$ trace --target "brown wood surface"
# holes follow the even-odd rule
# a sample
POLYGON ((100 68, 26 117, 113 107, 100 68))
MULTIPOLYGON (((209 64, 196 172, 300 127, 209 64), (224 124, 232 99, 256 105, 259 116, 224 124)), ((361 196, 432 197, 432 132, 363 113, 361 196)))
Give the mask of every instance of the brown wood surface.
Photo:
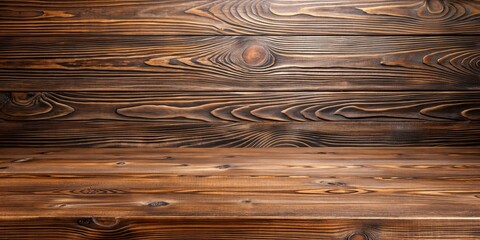
POLYGON ((110 120, 134 120, 180 122, 228 122, 302 122, 325 121, 480 121, 480 91, 464 92, 449 92, 284 92, 280 93, 264 92, 233 92, 229 93, 207 92, 6 92, 0 93, 0 119, 13 121, 18 120, 110 120))
POLYGON ((328 239, 348 240, 423 239, 480 240, 480 0, 474 0, 180 0, 19 0, 1 0, 0 9, 0 240, 23 239, 328 239))
POLYGON ((2 239, 57 239, 61 238, 76 239, 172 239, 268 239, 397 239, 479 239, 480 206, 477 202, 480 194, 480 149, 463 147, 409 148, 349 148, 253 149, 154 149, 150 148, 110 149, 47 148, 25 149, 20 148, 0 149, 0 192, 2 196, 0 203, 0 227, 2 239))
POLYGON ((89 34, 166 35, 265 35, 321 35, 330 34, 351 35, 432 34, 479 34, 480 12, 480 2, 476 0, 344 0, 336 1, 288 0, 172 0, 165 1, 145 0, 136 0, 132 1, 122 0, 107 1, 103 0, 36 1, 32 0, 2 0, 0 15, 0 34, 9 35, 89 34))
POLYGON ((284 219, 226 218, 201 218, 197 217, 183 218, 145 217, 97 218, 87 217, 77 218, 57 217, 34 218, 0 218, 0 231, 4 230, 0 236, 0 239, 42 239, 57 240, 72 239, 76 240, 93 239, 109 239, 116 240, 131 239, 140 240, 163 239, 224 239, 281 239, 296 240, 300 239, 331 240, 403 240, 407 239, 420 240, 479 240, 479 220, 440 219, 415 219, 411 220, 397 219, 367 219, 359 220, 337 219, 284 219))
POLYGON ((168 91, 298 91, 333 90, 480 90, 480 49, 478 36, 443 36, 427 37, 397 36, 382 37, 372 36, 234 36, 201 37, 191 36, 133 36, 85 37, 69 36, 51 37, 2 37, 0 48, 0 91, 168 91))
POLYGON ((8 121, 0 122, 0 147, 72 147, 76 146, 85 147, 253 147, 257 148, 276 147, 309 147, 332 146, 437 146, 467 146, 480 145, 480 124, 476 122, 377 122, 373 121, 369 122, 352 121, 348 122, 302 122, 232 123, 192 123, 158 122, 104 121, 93 121, 8 121))

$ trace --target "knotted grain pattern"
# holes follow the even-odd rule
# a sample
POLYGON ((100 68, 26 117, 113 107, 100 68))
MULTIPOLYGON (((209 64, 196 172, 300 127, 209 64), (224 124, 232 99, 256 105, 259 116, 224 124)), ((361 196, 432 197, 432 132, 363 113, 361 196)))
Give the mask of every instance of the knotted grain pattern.
POLYGON ((40 121, 36 122, 26 121, 5 121, 0 123, 0 147, 71 147, 75 146, 86 147, 254 147, 258 148, 275 147, 309 147, 332 146, 463 146, 480 145, 480 125, 475 122, 377 122, 373 121, 369 122, 352 121, 346 122, 303 122, 223 123, 189 123, 167 122, 95 121, 40 121))
POLYGON ((189 122, 304 122, 317 121, 480 121, 480 92, 469 92, 347 92, 343 93, 331 92, 284 92, 280 93, 264 92, 236 92, 232 93, 198 92, 183 93, 179 92, 150 92, 146 93, 130 92, 8 92, 0 93, 0 119, 9 120, 42 120, 46 119, 63 120, 131 120, 189 122))
POLYGON ((2 0, 0 32, 5 35, 14 35, 83 34, 170 35, 288 35, 320 35, 331 34, 348 35, 421 34, 479 34, 480 12, 480 3, 476 0, 361 0, 322 1, 300 0, 177 0, 173 1, 137 0, 133 1, 121 0, 110 1, 100 0, 43 1, 23 0, 2 0))
POLYGON ((236 36, 208 37, 180 36, 176 37, 144 36, 64 37, 4 37, 0 46, 0 91, 60 91, 64 90, 109 91, 186 91, 241 91, 301 91, 324 90, 480 90, 480 50, 477 36, 407 37, 363 37, 293 36, 236 36))

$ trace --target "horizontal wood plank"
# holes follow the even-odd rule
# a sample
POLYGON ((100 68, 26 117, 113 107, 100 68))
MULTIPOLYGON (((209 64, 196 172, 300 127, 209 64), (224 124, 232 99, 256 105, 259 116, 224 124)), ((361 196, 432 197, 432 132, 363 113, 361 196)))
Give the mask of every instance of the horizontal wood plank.
POLYGON ((297 122, 322 121, 476 121, 480 120, 480 92, 470 92, 305 92, 285 92, 281 93, 263 92, 240 92, 226 93, 204 92, 150 92, 146 93, 132 92, 6 92, 0 93, 0 119, 9 120, 99 120, 130 120, 192 122, 297 122))
POLYGON ((480 90, 480 50, 477 36, 406 37, 332 36, 231 36, 206 37, 186 36, 128 36, 84 37, 66 36, 62 37, 2 37, 0 48, 0 91, 228 91, 285 91, 348 90, 480 90))
POLYGON ((0 230, 3 234, 0 238, 21 240, 28 239, 40 239, 59 240, 70 239, 74 240, 95 239, 132 239, 136 240, 153 239, 245 239, 280 239, 295 240, 299 239, 318 240, 370 240, 393 239, 430 240, 473 240, 478 239, 480 229, 478 220, 440 219, 399 220, 381 219, 355 220, 341 219, 273 219, 219 218, 207 219, 195 217, 190 218, 136 217, 102 218, 87 217, 82 218, 54 217, 14 218, 16 219, 0 218, 0 230))
MULTIPOLYGON (((446 174, 437 179, 426 176, 417 178, 379 179, 375 174, 365 177, 336 177, 334 169, 322 176, 297 175, 292 169, 289 175, 276 175, 269 172, 259 176, 176 175, 148 174, 117 174, 113 175, 81 174, 0 174, 2 199, 0 203, 0 211, 3 216, 20 217, 36 215, 50 217, 86 216, 93 215, 103 217, 136 216, 194 216, 233 217, 237 216, 254 217, 284 217, 319 219, 342 218, 346 219, 369 218, 402 218, 406 219, 431 218, 437 219, 450 218, 480 220, 480 210, 478 201, 480 178, 479 174, 446 174)), ((161 172, 161 168, 156 167, 157 172, 161 172)))
POLYGON ((343 0, 339 1, 283 0, 220 0, 183 0, 167 1, 141 0, 129 1, 125 0, 105 1, 75 0, 65 1, 3 0, 0 15, 0 34, 8 35, 89 34, 160 35, 277 35, 315 35, 319 34, 362 35, 407 34, 411 35, 438 34, 479 34, 480 12, 480 3, 476 0, 402 0, 401 2, 393 0, 343 0))
POLYGON ((245 123, 195 123, 149 122, 99 121, 5 121, 0 123, 0 147, 110 147, 256 147, 260 148, 271 147, 309 147, 332 146, 465 146, 480 145, 480 124, 472 122, 382 122, 361 122, 357 121, 343 122, 329 122, 245 123))
POLYGON ((197 239, 346 239, 351 240, 414 239, 476 239, 479 235, 480 208, 477 203, 480 193, 479 148, 456 147, 362 148, 326 148, 234 149, 174 149, 144 148, 140 149, 39 148, 14 148, 0 149, 0 224, 1 238, 30 239, 83 239, 87 238, 144 239, 190 239, 193 235, 197 239))
POLYGON ((158 174, 160 168, 162 174, 185 174, 197 176, 214 175, 219 177, 249 175, 260 176, 273 173, 283 176, 288 176, 292 174, 314 176, 326 176, 334 170, 336 176, 348 178, 352 176, 363 178, 368 178, 371 171, 375 172, 378 180, 386 180, 382 185, 389 186, 388 180, 394 175, 399 183, 403 180, 411 180, 412 175, 422 174, 422 176, 439 179, 452 171, 461 171, 466 177, 478 173, 479 164, 480 148, 464 147, 407 147, 403 148, 393 147, 372 148, 344 147, 325 147, 296 149, 286 148, 241 149, 221 148, 79 148, 0 148, 0 167, 2 173, 17 174, 92 174, 92 168, 98 176, 109 174, 158 174), (258 159, 265 161, 260 164, 251 164, 252 159, 258 159))
POLYGON ((143 216, 190 217, 249 217, 319 219, 450 219, 463 219, 480 220, 480 207, 476 200, 480 192, 479 156, 480 150, 467 148, 433 148, 417 148, 405 151, 401 148, 377 149, 368 148, 360 149, 353 148, 279 149, 274 155, 272 149, 247 151, 238 149, 205 150, 191 149, 177 152, 173 149, 111 149, 8 149, 2 152, 0 174, 0 191, 2 197, 0 212, 4 217, 82 217, 92 215, 98 217, 143 216), (360 157, 355 157, 357 150, 360 157), (23 158, 17 159, 20 154, 23 158))

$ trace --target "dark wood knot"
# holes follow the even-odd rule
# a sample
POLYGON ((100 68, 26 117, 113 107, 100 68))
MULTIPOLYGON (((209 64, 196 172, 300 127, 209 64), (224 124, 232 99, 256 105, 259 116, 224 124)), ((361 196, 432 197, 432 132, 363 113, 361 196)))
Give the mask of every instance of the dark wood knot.
POLYGON ((258 45, 254 45, 247 47, 243 52, 242 56, 245 63, 250 66, 257 67, 265 65, 268 62, 269 58, 269 54, 267 50, 262 46, 258 45))
POLYGON ((80 225, 84 225, 82 226, 89 225, 93 222, 92 218, 81 218, 77 220, 77 223, 80 225))
POLYGON ((164 201, 154 201, 156 202, 152 202, 147 205, 150 207, 156 207, 165 206, 169 205, 169 203, 164 201))
POLYGON ((117 218, 113 217, 89 217, 87 218, 81 218, 77 220, 77 222, 79 225, 86 226, 94 226, 91 224, 95 224, 97 226, 104 228, 110 228, 118 224, 119 222, 119 220, 117 218))
POLYGON ((231 168, 231 165, 225 164, 223 165, 218 166, 215 168, 222 169, 226 169, 231 168))

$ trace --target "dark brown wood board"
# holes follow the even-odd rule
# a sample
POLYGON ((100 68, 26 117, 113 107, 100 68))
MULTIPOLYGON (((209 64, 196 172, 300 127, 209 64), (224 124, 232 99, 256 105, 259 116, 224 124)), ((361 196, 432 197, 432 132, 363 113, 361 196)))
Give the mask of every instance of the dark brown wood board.
POLYGON ((0 91, 241 91, 312 91, 326 90, 330 91, 373 90, 379 91, 420 90, 480 90, 480 40, 478 36, 434 36, 430 37, 396 36, 383 37, 373 36, 210 36, 110 36, 106 37, 92 36, 86 37, 70 36, 50 37, 2 37, 0 48, 0 91))
POLYGON ((96 34, 151 35, 327 35, 331 34, 346 35, 397 35, 401 34, 414 35, 445 34, 480 34, 480 2, 476 0, 340 0, 333 1, 291 0, 165 0, 161 1, 151 0, 75 0, 63 1, 47 0, 43 1, 25 0, 2 0, 1 5, 0 33, 7 35, 96 34))
POLYGON ((319 240, 379 240, 384 239, 401 240, 405 239, 420 240, 430 239, 461 240, 478 240, 478 220, 446 219, 414 219, 410 220, 402 219, 317 219, 313 220, 303 219, 289 219, 227 218, 206 218, 194 217, 188 218, 142 217, 97 218, 87 217, 24 217, 20 218, 0 218, 0 230, 5 230, 0 239, 40 239, 59 240, 70 239, 74 240, 95 239, 132 239, 136 240, 151 239, 236 239, 283 239, 294 240, 298 239, 319 240))
POLYGON ((480 192, 479 158, 480 148, 418 148, 349 148, 253 149, 163 149, 141 148, 108 149, 46 148, 24 149, 20 148, 0 149, 0 192, 2 196, 0 224, 3 239, 99 239, 267 239, 371 239, 477 239, 479 235, 478 217, 480 208, 477 203, 480 192), (99 169, 94 174, 91 169, 99 169))
POLYGON ((203 147, 254 148, 287 147, 356 146, 362 147, 409 146, 480 146, 480 123, 476 122, 378 122, 374 121, 364 122, 355 121, 343 122, 275 122, 231 123, 182 123, 172 122, 106 121, 95 120, 91 121, 7 121, 0 123, 0 147, 203 147))
POLYGON ((410 92, 266 92, 117 92, 0 92, 0 119, 14 121, 43 120, 54 120, 63 121, 86 120, 159 121, 165 122, 214 123, 267 122, 372 121, 480 121, 480 91, 410 92))

